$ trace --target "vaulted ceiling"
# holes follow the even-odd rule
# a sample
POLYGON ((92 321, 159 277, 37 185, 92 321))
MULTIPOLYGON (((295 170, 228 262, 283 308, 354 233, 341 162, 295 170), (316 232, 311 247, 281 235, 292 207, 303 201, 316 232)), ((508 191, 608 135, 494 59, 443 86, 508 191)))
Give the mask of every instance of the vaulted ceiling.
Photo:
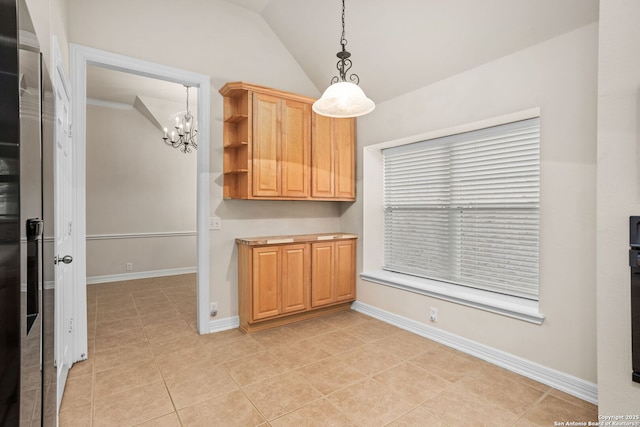
MULTIPOLYGON (((598 20, 598 0, 346 0, 346 28, 347 50, 352 53, 353 67, 351 71, 359 75, 361 88, 376 102, 384 101, 554 37, 598 20)), ((342 4, 340 0, 226 0, 260 14, 277 35, 321 93, 336 73, 336 54, 340 48, 342 4)))
MULTIPOLYGON (((352 53, 353 67, 350 71, 359 75, 360 85, 371 99, 379 103, 557 36, 598 20, 598 0, 345 0, 347 50, 352 53)), ((342 1, 338 0, 225 0, 261 16, 299 64, 321 94, 336 74, 337 53, 340 49, 342 1)), ((89 76, 88 89, 90 97, 117 102, 132 103, 136 95, 183 98, 184 88, 179 85, 153 81, 135 76, 127 77, 108 70, 94 69, 89 76)))

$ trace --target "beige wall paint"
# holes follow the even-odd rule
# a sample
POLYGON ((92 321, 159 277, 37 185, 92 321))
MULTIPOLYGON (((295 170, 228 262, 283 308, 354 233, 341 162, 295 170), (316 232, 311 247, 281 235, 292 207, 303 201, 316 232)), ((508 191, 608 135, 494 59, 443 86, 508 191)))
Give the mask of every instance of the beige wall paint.
MULTIPOLYGON (((447 128, 537 107, 541 108, 541 165, 540 310, 547 318, 540 326, 444 301, 358 280, 358 299, 365 303, 441 329, 591 382, 596 382, 595 258, 596 112, 597 28, 595 23, 546 42, 380 104, 372 114, 358 119, 358 194, 362 194, 362 147, 369 145, 447 128), (430 305, 439 308, 439 323, 428 323, 428 313, 430 305)), ((356 204, 342 208, 342 228, 361 233, 363 209, 377 209, 363 204, 360 196, 356 204)), ((360 244, 368 245, 366 233, 360 244)), ((360 272, 363 262, 360 255, 358 263, 360 272)))
POLYGON ((69 7, 68 0, 25 0, 33 22, 43 55, 44 61, 50 71, 52 64, 52 37, 56 36, 64 64, 66 70, 69 70, 68 19, 68 11, 69 7))
POLYGON ((185 0, 180 3, 150 0, 129 1, 125 0, 67 0, 69 4, 69 41, 88 46, 212 76, 212 104, 213 116, 221 119, 222 109, 217 90, 227 82, 240 80, 291 91, 310 96, 319 96, 318 91, 261 16, 242 7, 220 0, 185 0), (186 23, 183 11, 189 16, 186 23))
MULTIPOLYGON (((86 202, 87 238, 99 235, 181 232, 196 232, 196 169, 197 153, 185 154, 164 144, 161 132, 137 110, 87 105, 86 202)), ((87 246, 87 277, 127 273, 126 262, 132 262, 134 273, 175 268, 196 267, 196 237, 186 237, 171 237, 89 240, 87 246)))
POLYGON ((189 0, 179 4, 191 12, 188 25, 183 25, 175 3, 143 0, 133 2, 122 0, 69 0, 70 41, 75 43, 164 64, 212 76, 211 110, 211 215, 222 218, 222 230, 210 232, 210 300, 218 302, 219 318, 237 315, 237 252, 234 241, 236 237, 282 234, 295 234, 340 231, 339 202, 258 202, 222 200, 222 98, 217 91, 227 81, 242 80, 311 96, 320 96, 317 90, 265 22, 258 14, 220 0, 189 0), (180 25, 180 31, 174 31, 175 25, 180 25))
POLYGON ((630 291, 628 259, 629 215, 640 215, 640 156, 639 152, 640 126, 640 58, 637 54, 640 43, 640 3, 635 0, 600 0, 598 102, 597 189, 597 301, 599 411, 601 415, 638 415, 640 406, 640 384, 631 382, 631 340, 630 291))

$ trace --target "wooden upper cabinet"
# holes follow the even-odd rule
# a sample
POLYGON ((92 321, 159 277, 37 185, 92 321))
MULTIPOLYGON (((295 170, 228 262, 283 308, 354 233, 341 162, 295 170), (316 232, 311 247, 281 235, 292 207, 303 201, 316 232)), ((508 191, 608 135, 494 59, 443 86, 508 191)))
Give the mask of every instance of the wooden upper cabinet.
POLYGON ((282 185, 281 195, 285 197, 305 198, 309 197, 309 166, 311 123, 311 104, 285 99, 282 102, 282 124, 281 157, 280 161, 282 185))
POLYGON ((335 150, 334 191, 334 197, 338 199, 355 199, 355 183, 356 179, 355 174, 355 119, 333 119, 333 136, 335 143, 335 150))
POLYGON ((312 198, 343 200, 355 200, 355 119, 345 119, 331 118, 319 115, 313 113, 312 120, 311 193, 312 198))
POLYGON ((355 200, 355 119, 333 119, 313 114, 311 108, 314 99, 291 93, 242 82, 233 82, 225 85, 220 91, 224 98, 224 198, 279 200, 355 200))
POLYGON ((281 135, 280 128, 281 100, 277 97, 261 94, 253 94, 253 196, 281 196, 280 157, 281 135))
POLYGON ((268 95, 256 93, 253 96, 253 197, 270 197, 307 198, 309 194, 309 178, 308 180, 310 142, 311 108, 309 104, 268 95))
POLYGON ((312 120, 312 137, 314 143, 312 147, 311 169, 312 173, 311 184, 311 196, 319 198, 332 198, 334 194, 335 152, 332 124, 332 118, 324 116, 318 115, 314 113, 312 120))

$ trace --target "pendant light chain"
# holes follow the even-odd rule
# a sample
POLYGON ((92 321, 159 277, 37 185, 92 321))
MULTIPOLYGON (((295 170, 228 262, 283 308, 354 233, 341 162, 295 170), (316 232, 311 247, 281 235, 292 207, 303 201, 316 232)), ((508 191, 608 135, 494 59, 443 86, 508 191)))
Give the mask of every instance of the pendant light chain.
POLYGON ((187 115, 190 115, 189 106, 189 86, 186 86, 186 109, 187 115))
MULTIPOLYGON (((336 65, 339 75, 332 78, 331 83, 332 84, 339 82, 343 82, 347 81, 347 72, 352 67, 352 63, 350 59, 351 53, 345 50, 347 42, 345 34, 345 0, 342 0, 342 32, 340 41, 341 49, 342 50, 335 55, 340 59, 336 65)), ((356 74, 350 74, 349 79, 352 83, 359 84, 359 76, 356 74)))
POLYGON ((347 43, 347 41, 345 35, 345 0, 343 0, 342 3, 342 33, 341 37, 340 42, 343 48, 343 50, 347 43))

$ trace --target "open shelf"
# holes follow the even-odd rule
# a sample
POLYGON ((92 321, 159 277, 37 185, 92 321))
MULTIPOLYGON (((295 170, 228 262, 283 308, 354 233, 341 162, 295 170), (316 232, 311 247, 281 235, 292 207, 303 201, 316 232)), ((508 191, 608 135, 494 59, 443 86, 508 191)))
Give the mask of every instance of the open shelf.
POLYGON ((226 143, 224 144, 224 148, 240 148, 246 146, 248 146, 248 142, 246 141, 231 141, 233 142, 226 143))
POLYGON ((227 123, 237 123, 242 121, 248 119, 248 115, 244 114, 242 115, 234 115, 230 116, 224 120, 227 123))

